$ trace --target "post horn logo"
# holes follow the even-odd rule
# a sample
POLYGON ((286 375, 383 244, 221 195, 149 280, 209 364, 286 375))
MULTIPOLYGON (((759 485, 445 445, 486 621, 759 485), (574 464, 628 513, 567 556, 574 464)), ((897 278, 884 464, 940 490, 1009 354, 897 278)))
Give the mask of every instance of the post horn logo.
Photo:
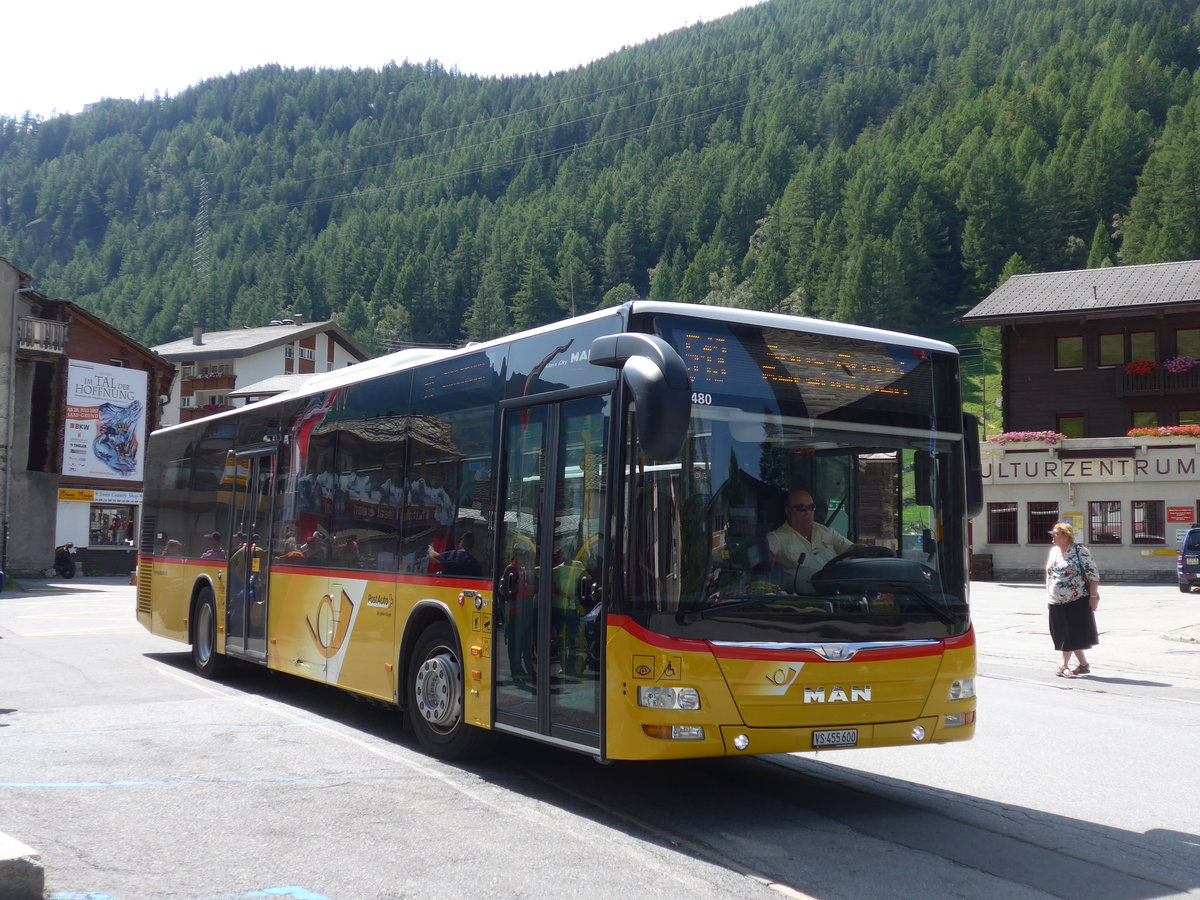
POLYGON ((348 633, 354 605, 344 590, 341 593, 339 606, 335 615, 334 602, 332 595, 326 594, 318 601, 314 624, 312 617, 305 619, 311 637, 321 655, 328 659, 336 655, 344 643, 348 633))

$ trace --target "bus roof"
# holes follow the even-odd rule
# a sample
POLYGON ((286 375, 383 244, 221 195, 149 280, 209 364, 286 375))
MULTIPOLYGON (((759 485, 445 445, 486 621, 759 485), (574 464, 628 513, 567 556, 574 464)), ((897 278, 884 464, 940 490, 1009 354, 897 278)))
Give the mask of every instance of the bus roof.
POLYGON ((951 344, 927 337, 864 326, 806 317, 764 311, 672 302, 638 300, 629 304, 633 312, 641 314, 667 314, 726 321, 731 320, 757 326, 805 331, 826 335, 891 344, 897 344, 958 355, 958 349, 951 344))
MULTIPOLYGON (((409 348, 324 373, 316 373, 298 386, 251 404, 260 409, 297 398, 356 383, 365 379, 401 371, 431 361, 503 346, 526 337, 551 333, 564 328, 619 315, 626 323, 635 315, 673 315, 727 322, 731 321, 760 327, 793 330, 887 344, 895 344, 958 355, 957 348, 948 343, 925 337, 870 327, 779 313, 687 303, 646 300, 634 300, 621 305, 458 348, 409 348)), ((214 419, 238 414, 244 406, 204 418, 214 419)), ((165 431, 193 424, 188 422, 159 429, 165 431)))

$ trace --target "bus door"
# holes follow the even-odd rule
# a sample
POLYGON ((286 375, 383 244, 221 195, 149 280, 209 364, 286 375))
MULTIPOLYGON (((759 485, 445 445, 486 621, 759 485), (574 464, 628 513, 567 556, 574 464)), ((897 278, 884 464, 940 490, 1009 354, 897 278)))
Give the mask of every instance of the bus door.
POLYGON ((255 660, 266 660, 266 637, 272 509, 276 493, 277 455, 274 448, 238 453, 234 488, 227 596, 226 651, 255 660))
POLYGON ((607 475, 607 426, 610 397, 581 398, 505 411, 503 430, 505 488, 500 519, 493 643, 496 724, 504 730, 535 734, 577 747, 600 749, 600 730, 602 619, 600 615, 603 507, 607 475))

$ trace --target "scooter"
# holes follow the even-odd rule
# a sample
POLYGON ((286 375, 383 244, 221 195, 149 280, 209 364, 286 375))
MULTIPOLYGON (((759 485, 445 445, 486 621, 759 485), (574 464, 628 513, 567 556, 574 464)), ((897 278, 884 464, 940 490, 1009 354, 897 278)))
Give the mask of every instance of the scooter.
POLYGON ((73 578, 76 572, 75 557, 76 550, 72 542, 55 547, 54 563, 53 567, 57 575, 63 578, 73 578))

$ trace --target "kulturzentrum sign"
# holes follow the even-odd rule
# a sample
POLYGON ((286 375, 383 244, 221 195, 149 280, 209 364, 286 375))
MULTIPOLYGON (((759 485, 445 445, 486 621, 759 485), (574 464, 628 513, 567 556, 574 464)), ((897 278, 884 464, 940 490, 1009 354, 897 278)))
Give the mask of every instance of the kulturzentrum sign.
POLYGON ((1176 450, 1156 451, 1154 455, 1133 457, 1060 459, 1042 455, 1007 454, 1003 456, 984 455, 981 463, 984 483, 993 485, 1029 483, 1102 482, 1139 482, 1172 481, 1197 478, 1197 458, 1193 447, 1176 450))

